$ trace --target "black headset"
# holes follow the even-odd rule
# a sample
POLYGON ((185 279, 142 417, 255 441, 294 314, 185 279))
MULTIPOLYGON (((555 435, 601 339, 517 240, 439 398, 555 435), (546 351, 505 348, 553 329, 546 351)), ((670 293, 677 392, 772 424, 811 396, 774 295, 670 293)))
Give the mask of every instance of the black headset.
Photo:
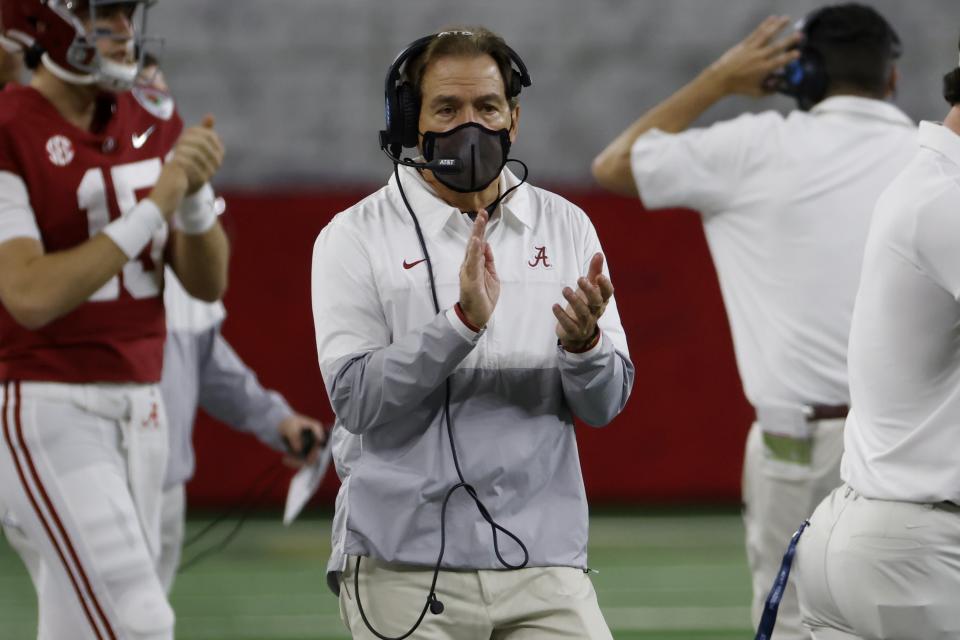
MULTIPOLYGON (((394 161, 399 161, 403 148, 414 148, 418 143, 420 99, 418 88, 412 85, 402 72, 404 64, 424 52, 433 40, 446 36, 473 35, 468 31, 445 31, 417 39, 400 52, 388 70, 385 82, 385 129, 380 131, 380 146, 394 161)), ((511 48, 504 44, 504 48, 515 66, 510 68, 509 76, 504 79, 507 99, 511 99, 519 95, 522 88, 531 86, 531 79, 526 66, 518 54, 511 48)))
MULTIPOLYGON (((795 98, 800 109, 807 111, 825 98, 830 81, 823 55, 817 48, 816 42, 835 39, 822 36, 812 37, 817 25, 832 6, 824 6, 807 15, 798 25, 797 30, 803 34, 803 41, 799 44, 800 57, 786 66, 783 71, 772 78, 772 86, 778 92, 795 98)), ((889 23, 881 17, 886 31, 884 38, 889 44, 889 54, 892 59, 898 58, 902 53, 902 43, 897 33, 889 23)))

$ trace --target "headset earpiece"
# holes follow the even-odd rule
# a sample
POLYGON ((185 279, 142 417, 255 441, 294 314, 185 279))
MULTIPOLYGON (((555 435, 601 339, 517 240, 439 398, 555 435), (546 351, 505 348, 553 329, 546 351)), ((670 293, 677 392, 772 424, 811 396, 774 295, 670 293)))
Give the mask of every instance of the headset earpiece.
POLYGON ((396 92, 388 89, 385 93, 385 129, 380 131, 380 144, 381 148, 385 149, 389 148, 392 154, 399 154, 401 150, 400 140, 396 139, 395 133, 398 128, 396 121, 399 117, 399 107, 396 92))
POLYGON ((399 138, 403 147, 408 148, 416 147, 418 141, 419 123, 419 99, 413 86, 408 82, 404 82, 397 88, 398 118, 399 122, 397 130, 399 138))
POLYGON ((807 111, 825 98, 829 84, 829 80, 823 56, 815 49, 804 46, 801 50, 801 56, 796 62, 798 69, 794 70, 799 80, 796 86, 796 96, 800 109, 807 111))
POLYGON ((519 75, 515 70, 511 68, 506 88, 506 94, 508 99, 512 99, 517 96, 518 96, 522 88, 519 75))

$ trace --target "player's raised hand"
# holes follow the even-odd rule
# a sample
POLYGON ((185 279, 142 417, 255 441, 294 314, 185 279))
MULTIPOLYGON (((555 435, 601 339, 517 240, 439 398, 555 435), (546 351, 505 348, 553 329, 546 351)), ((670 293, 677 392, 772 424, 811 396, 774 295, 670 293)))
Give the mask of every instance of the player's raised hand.
POLYGON ((772 89, 765 82, 768 76, 800 56, 797 47, 803 36, 798 32, 777 41, 777 36, 790 22, 791 18, 784 16, 771 16, 766 19, 745 39, 731 48, 709 67, 708 72, 714 75, 725 93, 758 96, 770 93, 772 89))
POLYGON ((172 162, 180 166, 186 174, 188 179, 187 196, 195 193, 216 174, 222 164, 225 152, 221 139, 214 129, 215 119, 210 115, 206 115, 200 124, 186 129, 181 135, 175 147, 172 162))
POLYGON ((598 329, 597 324, 614 292, 611 280, 603 272, 604 256, 598 252, 593 256, 589 265, 587 275, 578 279, 577 290, 568 287, 564 288, 563 295, 568 304, 564 308, 557 304, 553 305, 553 313, 557 319, 556 332, 562 346, 569 351, 581 351, 590 346, 596 337, 598 329))
POLYGON ((460 306, 470 323, 480 328, 485 327, 496 306, 500 291, 500 282, 496 271, 492 249, 485 240, 484 235, 489 216, 485 210, 480 209, 477 213, 468 243, 465 257, 460 270, 460 306))

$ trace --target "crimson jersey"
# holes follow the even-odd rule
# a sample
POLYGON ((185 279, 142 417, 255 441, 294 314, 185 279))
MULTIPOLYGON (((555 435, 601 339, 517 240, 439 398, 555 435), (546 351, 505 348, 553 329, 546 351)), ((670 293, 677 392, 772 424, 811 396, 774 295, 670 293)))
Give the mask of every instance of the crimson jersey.
MULTIPOLYGON (((104 96, 98 106, 104 123, 96 133, 84 131, 67 122, 39 92, 29 87, 9 87, 0 94, 0 170, 23 180, 29 200, 24 215, 33 215, 46 254, 61 251, 80 245, 149 194, 161 171, 163 159, 169 154, 183 127, 169 96, 143 88, 113 96, 104 96)), ((109 382, 155 383, 161 379, 163 344, 166 334, 163 304, 163 257, 168 231, 165 226, 141 254, 78 308, 38 330, 29 330, 18 324, 0 305, 0 380, 27 380, 72 383, 109 382)))

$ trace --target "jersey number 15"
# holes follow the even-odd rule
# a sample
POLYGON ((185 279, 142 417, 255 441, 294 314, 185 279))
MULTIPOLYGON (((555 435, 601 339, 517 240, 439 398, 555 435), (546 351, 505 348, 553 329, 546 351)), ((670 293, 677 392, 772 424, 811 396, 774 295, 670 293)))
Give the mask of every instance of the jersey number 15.
MULTIPOLYGON (((158 233, 138 257, 125 264, 120 274, 110 279, 90 297, 90 301, 110 301, 120 298, 120 286, 136 300, 159 296, 161 291, 163 251, 167 233, 165 228, 162 233, 158 233)), ((159 177, 162 166, 158 158, 111 167, 110 174, 117 210, 122 213, 128 212, 137 205, 136 191, 153 187, 159 177)), ((84 174, 77 191, 78 206, 87 213, 90 238, 102 231, 110 221, 107 184, 102 168, 91 168, 84 174)))

